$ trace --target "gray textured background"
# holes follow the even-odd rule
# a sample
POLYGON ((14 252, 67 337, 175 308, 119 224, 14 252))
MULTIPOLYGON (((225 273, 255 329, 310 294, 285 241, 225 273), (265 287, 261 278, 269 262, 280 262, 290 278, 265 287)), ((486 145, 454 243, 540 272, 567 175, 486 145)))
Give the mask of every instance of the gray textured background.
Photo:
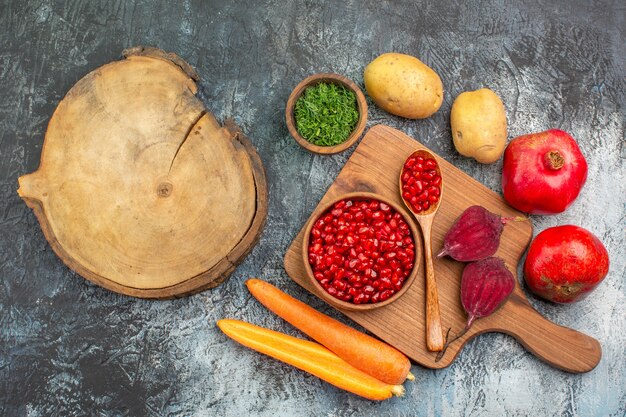
POLYGON ((434 2, 335 1, 321 6, 313 2, 175 1, 0 1, 0 415, 328 415, 433 416, 440 415, 499 416, 503 415, 624 416, 626 403, 625 232, 624 108, 625 104, 625 12, 623 1, 530 1, 434 2), (590 162, 589 179, 579 198, 567 212, 554 217, 532 217, 537 232, 558 224, 572 223, 586 227, 602 239, 611 254, 612 267, 606 281, 585 301, 565 307, 531 298, 532 305, 553 321, 585 332, 600 340, 604 356, 596 370, 580 376, 560 372, 537 360, 507 335, 482 335, 468 345, 452 366, 437 372, 413 366, 416 379, 403 398, 376 404, 338 390, 306 374, 238 346, 217 331, 214 322, 222 317, 236 317, 292 334, 298 333, 250 299, 242 283, 249 276, 260 276, 337 318, 343 318, 292 282, 283 271, 282 258, 286 248, 351 153, 322 157, 305 152, 289 137, 283 118, 284 105, 291 89, 308 74, 324 71, 339 72, 362 84, 363 67, 378 54, 392 50, 417 55, 440 74, 447 92, 441 110, 428 120, 410 121, 394 117, 371 105, 369 126, 383 122, 414 136, 489 187, 499 192, 501 163, 483 166, 455 154, 449 131, 449 109, 459 92, 487 85, 499 93, 507 108, 511 137, 556 126, 572 133, 590 162), (68 270, 50 249, 33 214, 16 195, 17 177, 37 168, 48 119, 65 92, 88 71, 119 57, 123 48, 139 44, 153 45, 180 55, 198 70, 203 100, 219 119, 232 115, 258 148, 267 170, 270 195, 269 218, 260 243, 227 283, 217 289, 180 300, 158 302, 133 299, 100 289, 68 270))

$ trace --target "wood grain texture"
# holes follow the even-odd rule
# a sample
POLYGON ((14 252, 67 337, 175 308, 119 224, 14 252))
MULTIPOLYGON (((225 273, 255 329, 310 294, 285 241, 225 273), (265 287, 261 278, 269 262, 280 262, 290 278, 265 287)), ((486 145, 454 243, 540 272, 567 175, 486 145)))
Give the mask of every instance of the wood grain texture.
POLYGON ((123 294, 149 298, 166 298, 185 295, 216 286, 224 280, 257 240, 266 214, 266 189, 263 168, 255 151, 232 123, 228 128, 222 127, 196 97, 195 72, 177 56, 156 49, 139 47, 126 50, 123 59, 98 68, 79 81, 59 104, 50 122, 46 135, 40 166, 36 172, 20 177, 18 193, 34 211, 51 246, 64 263, 84 277, 104 287, 123 294))
MULTIPOLYGON (((439 362, 435 360, 436 354, 428 351, 424 337, 426 326, 424 315, 420 314, 425 304, 424 278, 424 274, 421 269, 416 283, 397 301, 387 306, 366 312, 342 311, 346 315, 417 362, 430 368, 442 368, 450 365, 466 343, 478 334, 494 331, 510 334, 520 341, 529 351, 553 366, 572 372, 586 372, 594 368, 600 360, 601 350, 597 340, 578 332, 553 324, 533 310, 517 282, 512 299, 491 316, 478 320, 466 334, 450 346, 439 362)), ((321 205, 350 191, 366 191, 380 194, 393 201, 401 203, 396 181, 405 159, 418 148, 425 149, 422 145, 395 129, 382 125, 377 125, 369 130, 321 201, 321 205)), ((519 216, 523 214, 506 205, 502 198, 459 170, 443 159, 435 155, 443 174, 446 189, 433 225, 432 240, 434 248, 441 248, 445 233, 462 211, 471 205, 478 204, 504 216, 519 216)), ((462 264, 449 259, 435 261, 435 272, 438 284, 441 314, 444 328, 451 328, 453 334, 462 331, 466 320, 459 298, 462 264)), ((532 236, 532 225, 528 222, 512 222, 506 226, 496 255, 502 258, 510 270, 515 273, 517 265, 532 236)), ((290 246, 285 256, 285 268, 290 277, 310 291, 315 291, 308 280, 304 279, 305 272, 302 251, 302 230, 290 246)))
POLYGON ((432 249, 432 225, 436 211, 431 214, 426 216, 417 216, 416 220, 420 225, 422 231, 424 252, 424 260, 425 266, 424 270, 425 300, 425 325, 426 343, 428 351, 438 352, 443 349, 445 343, 440 311, 438 289, 435 273, 432 249))

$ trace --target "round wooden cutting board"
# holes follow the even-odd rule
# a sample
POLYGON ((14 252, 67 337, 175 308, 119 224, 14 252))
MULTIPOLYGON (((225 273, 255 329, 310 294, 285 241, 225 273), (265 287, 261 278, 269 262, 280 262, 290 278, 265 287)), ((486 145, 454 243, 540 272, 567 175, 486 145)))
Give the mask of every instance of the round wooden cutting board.
POLYGON ((189 65, 176 56, 153 48, 138 47, 124 51, 124 59, 100 67, 79 80, 59 104, 51 119, 45 136, 40 165, 36 172, 20 177, 18 193, 34 211, 52 248, 68 266, 96 284, 120 293, 144 298, 166 298, 186 295, 216 286, 223 282, 258 240, 267 215, 267 187, 262 163, 252 144, 231 121, 222 127, 195 96, 197 75, 189 65))

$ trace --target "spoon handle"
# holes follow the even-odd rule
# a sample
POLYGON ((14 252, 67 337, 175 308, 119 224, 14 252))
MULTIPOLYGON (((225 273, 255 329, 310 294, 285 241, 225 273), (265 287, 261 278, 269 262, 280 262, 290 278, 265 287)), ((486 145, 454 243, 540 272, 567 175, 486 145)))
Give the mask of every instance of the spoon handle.
POLYGON ((431 240, 431 231, 432 221, 426 221, 421 223, 424 240, 426 273, 426 342, 428 350, 437 352, 442 350, 444 345, 443 331, 441 322, 437 286, 435 278, 432 255, 431 240))

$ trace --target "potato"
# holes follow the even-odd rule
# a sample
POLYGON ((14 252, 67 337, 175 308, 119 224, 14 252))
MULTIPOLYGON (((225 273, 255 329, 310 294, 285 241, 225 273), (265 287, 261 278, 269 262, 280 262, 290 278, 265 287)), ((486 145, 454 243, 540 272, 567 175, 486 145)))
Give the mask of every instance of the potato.
POLYGON ((473 158, 481 163, 492 163, 499 159, 505 148, 507 136, 507 123, 504 105, 499 97, 491 89, 483 88, 478 90, 461 93, 454 101, 451 111, 451 129, 455 148, 460 154, 473 158))
POLYGON ((365 87, 367 92, 377 105, 389 113, 411 119, 420 119, 429 117, 439 109, 443 100, 443 87, 440 77, 429 67, 413 56, 396 53, 385 53, 376 58, 366 66, 364 74, 365 87))

